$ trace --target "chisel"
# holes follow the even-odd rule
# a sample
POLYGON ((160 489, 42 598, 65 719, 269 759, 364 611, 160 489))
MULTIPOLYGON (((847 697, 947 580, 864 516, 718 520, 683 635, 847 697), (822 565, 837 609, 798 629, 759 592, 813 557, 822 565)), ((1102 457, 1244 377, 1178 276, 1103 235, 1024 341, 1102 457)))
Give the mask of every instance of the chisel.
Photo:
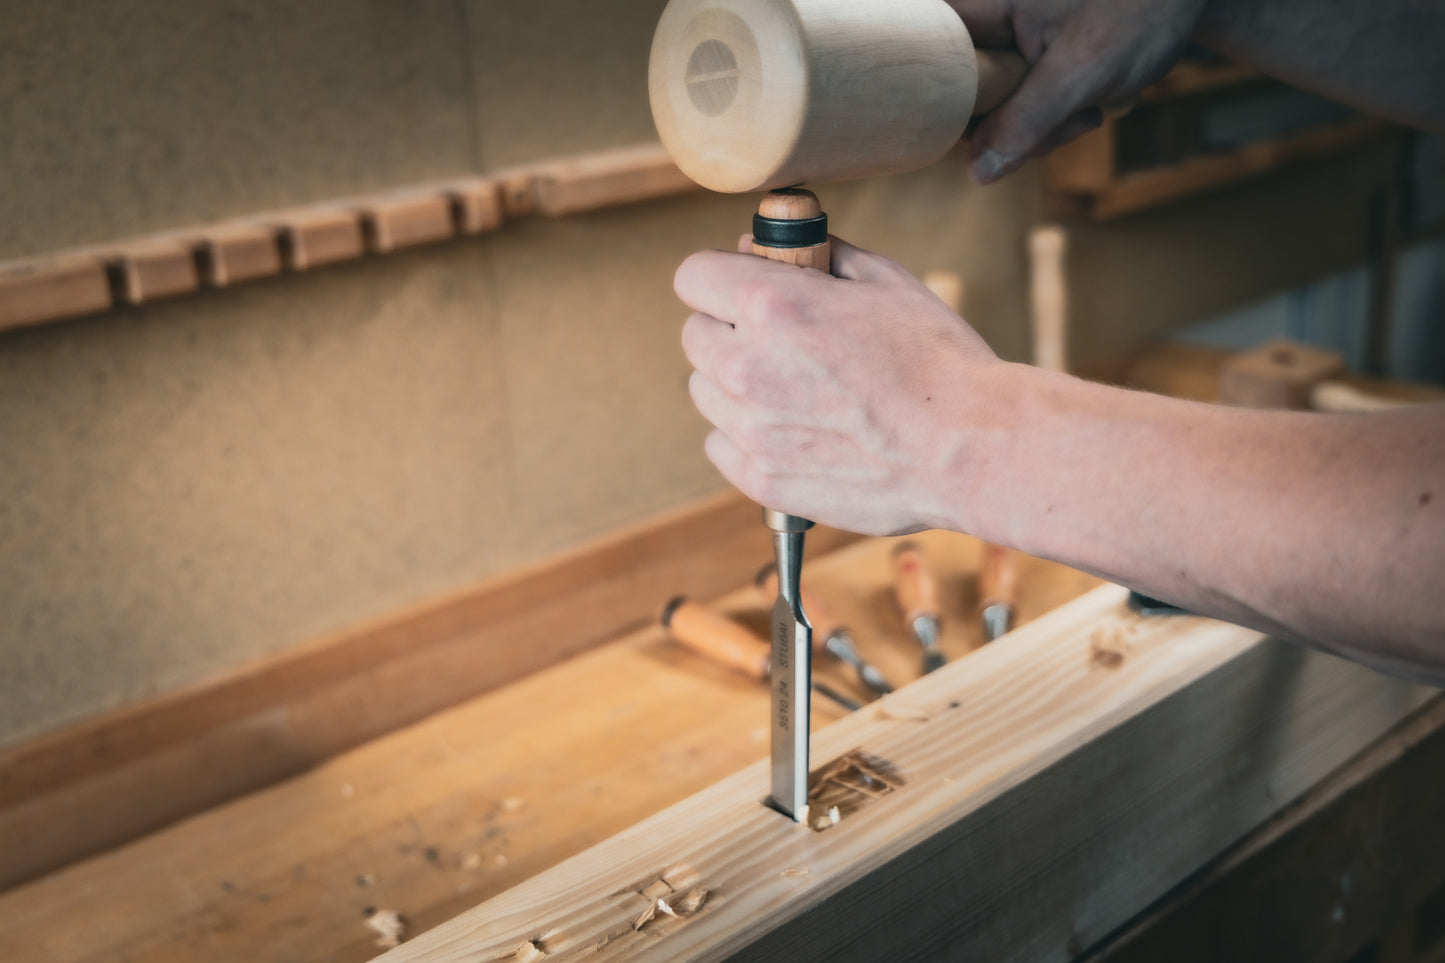
MULTIPOLYGON (((813 623, 815 644, 821 650, 827 652, 854 669, 860 680, 869 688, 883 696, 895 690, 877 668, 861 657, 848 627, 828 610, 807 586, 802 585, 801 592, 804 610, 809 613, 809 619, 813 623)), ((776 595, 776 567, 770 563, 758 573, 755 582, 766 597, 776 595)))
POLYGON ((984 559, 978 582, 980 599, 979 616, 985 641, 994 641, 1010 630, 1014 620, 1017 575, 1015 553, 1006 547, 986 542, 984 559))
MULTIPOLYGON (((806 822, 808 792, 812 629, 802 609, 800 586, 805 534, 813 522, 764 507, 762 520, 773 534, 778 590, 771 617, 772 706, 771 711, 771 799, 774 807, 797 822, 806 822)), ((805 190, 788 188, 765 195, 753 220, 752 254, 828 273, 831 268, 831 249, 826 218, 815 195, 805 190)))
MULTIPOLYGON (((662 625, 675 640, 702 656, 759 681, 767 681, 771 675, 769 644, 745 626, 725 615, 680 595, 670 601, 663 609, 660 619, 662 625)), ((860 703, 841 694, 821 683, 812 681, 809 687, 851 713, 861 708, 860 703)))
POLYGON ((937 597, 936 581, 919 547, 914 542, 903 542, 895 548, 893 554, 895 580, 894 585, 895 595, 906 625, 923 649, 922 670, 926 675, 947 663, 947 657, 937 648, 941 625, 941 617, 937 597))

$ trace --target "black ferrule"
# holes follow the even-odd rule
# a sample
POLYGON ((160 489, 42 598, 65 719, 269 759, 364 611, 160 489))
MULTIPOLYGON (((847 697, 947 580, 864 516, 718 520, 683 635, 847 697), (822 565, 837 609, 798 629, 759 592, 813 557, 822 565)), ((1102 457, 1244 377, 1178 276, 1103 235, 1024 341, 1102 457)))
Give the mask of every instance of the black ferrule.
POLYGON ((756 213, 753 219, 753 237, 756 244, 766 247, 790 249, 818 246, 828 240, 827 214, 822 214, 812 218, 792 220, 768 218, 756 213))

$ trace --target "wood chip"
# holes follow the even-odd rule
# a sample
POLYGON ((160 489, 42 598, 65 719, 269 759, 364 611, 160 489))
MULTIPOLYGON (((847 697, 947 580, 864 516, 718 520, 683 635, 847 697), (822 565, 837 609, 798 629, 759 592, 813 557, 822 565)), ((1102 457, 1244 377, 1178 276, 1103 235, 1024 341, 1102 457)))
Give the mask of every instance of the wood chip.
POLYGON ((545 959, 548 955, 533 941, 526 941, 518 946, 509 959, 507 963, 534 963, 545 959))
POLYGON ((378 909, 366 917, 365 924, 376 935, 375 944, 380 949, 391 949, 399 946, 407 937, 407 924, 403 915, 394 909, 378 909))
POLYGON ((658 900, 651 900, 637 917, 632 921, 631 926, 634 931, 639 931, 649 922, 655 917, 658 909, 658 900))
POLYGON ((791 878, 805 877, 810 875, 810 870, 803 868, 792 868, 782 871, 780 875, 784 877, 791 878))
POLYGON ((686 918, 696 913, 703 905, 710 894, 707 889, 700 887, 695 887, 674 898, 658 898, 657 907, 659 911, 678 918, 686 918))

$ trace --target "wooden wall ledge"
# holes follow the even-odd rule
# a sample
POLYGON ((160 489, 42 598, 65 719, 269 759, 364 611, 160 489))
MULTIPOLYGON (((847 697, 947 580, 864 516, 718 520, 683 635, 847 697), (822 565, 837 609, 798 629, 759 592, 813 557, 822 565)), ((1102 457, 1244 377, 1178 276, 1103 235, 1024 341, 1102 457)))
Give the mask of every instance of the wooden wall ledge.
POLYGON ((0 262, 0 331, 81 316, 271 276, 496 230, 508 219, 534 215, 562 217, 699 189, 672 162, 660 144, 646 144, 517 167, 483 176, 449 179, 240 218, 206 226, 175 230, 17 261, 0 262))

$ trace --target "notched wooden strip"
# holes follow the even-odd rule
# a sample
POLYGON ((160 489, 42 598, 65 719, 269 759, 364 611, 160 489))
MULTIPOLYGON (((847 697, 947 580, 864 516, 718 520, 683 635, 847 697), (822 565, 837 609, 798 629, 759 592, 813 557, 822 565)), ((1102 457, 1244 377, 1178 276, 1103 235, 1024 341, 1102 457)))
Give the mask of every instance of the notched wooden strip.
POLYGON ((535 171, 528 169, 514 169, 497 173, 494 178, 498 188, 503 216, 508 219, 537 213, 537 188, 535 171))
POLYGON ((370 249, 376 253, 384 253, 448 239, 455 233, 452 217, 450 200, 444 193, 429 191, 424 193, 400 195, 370 200, 362 208, 370 249))
POLYGON ((206 283, 218 287, 224 287, 240 282, 278 274, 283 269, 277 230, 268 224, 246 222, 219 226, 210 229, 201 237, 202 271, 206 283))
POLYGON ((462 234, 473 235, 493 231, 500 227, 504 219, 504 215, 501 185, 496 180, 479 178, 455 183, 448 186, 447 191, 456 209, 457 228, 462 234))
POLYGON ((587 212, 610 206, 669 196, 699 189, 697 185, 678 168, 661 145, 646 145, 639 147, 631 147, 550 163, 537 169, 535 176, 536 212, 553 217, 587 212))
POLYGON ((200 284, 200 278, 195 251, 191 244, 179 239, 142 242, 120 249, 111 258, 120 281, 120 293, 125 302, 134 305, 196 291, 200 284))
POLYGON ((77 255, 0 266, 0 330, 104 311, 112 306, 112 294, 104 264, 98 257, 77 255))
POLYGON ((335 206, 329 206, 286 212, 278 221, 287 263, 290 269, 300 271, 359 257, 365 253, 365 244, 360 216, 356 211, 335 206))

